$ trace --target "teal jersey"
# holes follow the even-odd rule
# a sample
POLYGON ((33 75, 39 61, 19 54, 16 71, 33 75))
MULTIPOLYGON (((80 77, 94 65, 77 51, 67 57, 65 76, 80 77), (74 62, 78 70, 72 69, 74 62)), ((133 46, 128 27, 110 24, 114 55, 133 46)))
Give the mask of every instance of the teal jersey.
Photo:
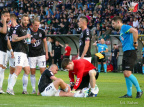
MULTIPOLYGON (((104 51, 109 48, 108 47, 106 44, 98 44, 100 43, 97 44, 98 48, 98 53, 102 51, 104 51)), ((102 53, 105 54, 105 52, 102 53)))
POLYGON ((144 46, 142 49, 143 56, 144 58, 144 46))
POLYGON ((132 26, 128 25, 122 25, 120 32, 120 40, 122 44, 122 47, 123 51, 131 50, 135 50, 135 47, 133 45, 133 41, 134 43, 133 38, 133 34, 129 32, 130 28, 132 28, 132 26))

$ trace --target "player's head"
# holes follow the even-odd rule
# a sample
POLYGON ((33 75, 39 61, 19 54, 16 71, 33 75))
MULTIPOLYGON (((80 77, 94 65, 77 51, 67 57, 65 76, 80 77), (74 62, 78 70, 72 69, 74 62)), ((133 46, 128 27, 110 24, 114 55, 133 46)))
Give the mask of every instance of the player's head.
POLYGON ((53 74, 57 74, 58 70, 58 66, 56 64, 52 64, 49 69, 53 74))
POLYGON ((35 31, 37 31, 39 27, 40 23, 39 19, 37 18, 35 19, 34 20, 32 24, 34 32, 35 31))
POLYGON ((117 48, 117 44, 113 44, 113 48, 117 49, 115 48, 117 48))
POLYGON ((81 29, 83 26, 87 26, 88 20, 86 16, 81 16, 79 19, 78 25, 81 29))
POLYGON ((105 40, 103 39, 101 39, 101 44, 104 44, 105 42, 105 40))
POLYGON ((62 62, 62 67, 63 69, 67 69, 69 72, 69 70, 73 70, 74 68, 74 64, 70 59, 66 58, 64 58, 62 62))
POLYGON ((65 42, 65 46, 68 46, 68 42, 65 42))
POLYGON ((13 12, 11 15, 10 13, 10 18, 11 22, 16 21, 17 17, 13 12))
POLYGON ((27 26, 29 22, 29 16, 27 14, 23 14, 22 19, 21 17, 21 22, 23 26, 23 27, 27 27, 27 26))
POLYGON ((56 47, 57 46, 59 45, 59 41, 57 39, 55 42, 56 47))
POLYGON ((7 18, 6 24, 7 23, 10 21, 10 15, 9 11, 2 11, 1 13, 1 17, 3 17, 3 16, 7 18))
POLYGON ((48 41, 51 42, 52 42, 52 41, 51 37, 48 37, 48 41))
POLYGON ((116 15, 113 19, 112 17, 112 27, 117 30, 119 30, 121 28, 122 22, 122 21, 121 17, 117 16, 116 15))

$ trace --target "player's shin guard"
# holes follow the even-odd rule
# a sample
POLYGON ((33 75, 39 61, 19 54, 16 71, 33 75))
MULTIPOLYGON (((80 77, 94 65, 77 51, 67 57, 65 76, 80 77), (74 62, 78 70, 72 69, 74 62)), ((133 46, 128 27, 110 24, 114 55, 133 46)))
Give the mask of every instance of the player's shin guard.
POLYGON ((2 69, 0 66, 0 88, 2 88, 4 77, 4 70, 6 69, 2 69))
POLYGON ((136 88, 137 90, 137 92, 141 92, 141 91, 137 78, 132 74, 127 78, 129 78, 136 88))
POLYGON ((104 64, 104 72, 107 72, 107 66, 108 65, 104 64))
POLYGON ((22 79, 23 81, 23 91, 27 91, 28 79, 28 75, 26 74, 24 74, 22 79))
POLYGON ((98 64, 98 72, 102 71, 101 70, 101 64, 98 64))
POLYGON ((35 91, 35 86, 36 80, 35 75, 30 75, 31 83, 33 91, 35 91))
POLYGON ((131 80, 127 77, 125 77, 126 84, 127 88, 127 94, 128 96, 132 96, 132 84, 131 80))
POLYGON ((12 75, 10 79, 8 88, 9 90, 13 90, 13 88, 15 84, 17 79, 17 75, 15 73, 13 74, 12 75))
POLYGON ((142 66, 142 72, 144 75, 144 66, 142 66))

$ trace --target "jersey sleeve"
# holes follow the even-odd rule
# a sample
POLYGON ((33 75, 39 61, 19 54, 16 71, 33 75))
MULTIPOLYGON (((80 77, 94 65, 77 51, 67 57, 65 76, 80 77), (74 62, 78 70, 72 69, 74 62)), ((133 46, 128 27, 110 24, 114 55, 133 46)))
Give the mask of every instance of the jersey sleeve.
POLYGON ((54 76, 54 75, 51 71, 47 70, 46 71, 46 75, 49 77, 54 76))
POLYGON ((77 73, 77 77, 76 82, 73 88, 76 89, 79 87, 82 81, 83 75, 83 73, 85 65, 81 63, 82 64, 79 64, 77 73))
POLYGON ((129 25, 123 25, 122 28, 123 33, 131 33, 129 31, 131 30, 129 29, 133 27, 129 25))
POLYGON ((74 75, 70 70, 69 72, 69 76, 70 82, 75 82, 74 79, 74 75))
POLYGON ((46 38, 45 33, 43 30, 41 30, 42 34, 42 38, 45 39, 46 38))
POLYGON ((105 43, 105 49, 108 49, 108 47, 105 43))
POLYGON ((87 28, 86 30, 85 35, 85 41, 90 41, 90 32, 87 28))

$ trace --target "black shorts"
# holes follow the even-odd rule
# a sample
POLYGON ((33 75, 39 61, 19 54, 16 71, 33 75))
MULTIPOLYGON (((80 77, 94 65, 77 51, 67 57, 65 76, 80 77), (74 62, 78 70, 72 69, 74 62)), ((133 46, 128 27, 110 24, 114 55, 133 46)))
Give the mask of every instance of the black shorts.
POLYGON ((142 62, 144 65, 144 56, 142 62))
MULTIPOLYGON (((80 85, 77 89, 82 89, 89 86, 90 78, 89 74, 88 74, 82 78, 82 81, 80 85)), ((99 74, 95 69, 96 73, 96 77, 95 75, 96 81, 98 79, 99 75, 99 74)))
POLYGON ((133 70, 135 63, 135 62, 137 58, 136 50, 128 50, 130 51, 125 51, 123 55, 122 66, 122 70, 125 71, 123 70, 128 70, 133 71, 133 70))
POLYGON ((101 54, 105 57, 101 59, 100 60, 98 56, 97 58, 97 61, 100 62, 106 62, 105 54, 101 54))

